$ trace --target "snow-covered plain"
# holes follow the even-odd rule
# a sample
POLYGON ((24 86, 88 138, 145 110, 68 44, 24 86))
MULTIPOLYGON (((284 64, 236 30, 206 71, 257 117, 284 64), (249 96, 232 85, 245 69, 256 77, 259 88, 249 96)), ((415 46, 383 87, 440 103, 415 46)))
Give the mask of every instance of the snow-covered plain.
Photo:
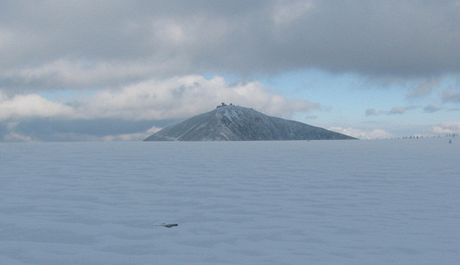
POLYGON ((41 264, 45 265, 82 264, 150 264, 374 264, 458 264, 460 256, 460 139, 449 144, 445 138, 424 140, 257 142, 151 142, 129 143, 46 143, 0 144, 0 265, 41 264), (157 226, 162 223, 178 223, 179 227, 167 228, 157 226))

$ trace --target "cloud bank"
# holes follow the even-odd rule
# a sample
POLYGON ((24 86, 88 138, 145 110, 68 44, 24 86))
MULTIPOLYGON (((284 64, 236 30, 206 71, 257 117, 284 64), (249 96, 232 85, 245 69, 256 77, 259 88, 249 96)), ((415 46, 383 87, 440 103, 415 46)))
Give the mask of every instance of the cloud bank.
POLYGON ((444 123, 433 126, 432 131, 435 134, 439 134, 443 135, 448 134, 460 134, 460 122, 446 122, 448 123, 444 123))
POLYGON ((152 130, 170 123, 204 112, 212 110, 221 102, 232 103, 236 105, 248 106, 271 115, 284 117, 288 118, 297 113, 306 113, 321 108, 319 104, 305 100, 287 98, 271 91, 270 89, 257 82, 236 83, 230 84, 221 77, 206 78, 199 75, 189 75, 165 79, 152 79, 129 85, 116 89, 97 90, 71 102, 60 101, 56 99, 50 99, 38 94, 30 93, 9 95, 5 93, 0 93, 0 138, 7 141, 34 140, 139 140, 150 134, 152 130), (20 126, 26 124, 25 128, 20 126))
POLYGON ((184 76, 162 80, 149 80, 114 90, 110 89, 99 91, 79 101, 70 103, 52 101, 36 94, 25 94, 10 96, 0 93, 0 120, 18 120, 30 118, 106 119, 147 120, 181 119, 212 109, 221 102, 232 102, 238 105, 249 106, 272 115, 288 117, 297 112, 306 112, 320 108, 319 104, 303 100, 289 99, 270 91, 257 82, 229 84, 221 77, 207 79, 202 76, 184 76))
POLYGON ((347 127, 332 127, 328 129, 338 132, 355 137, 359 139, 369 140, 372 139, 387 139, 393 137, 393 135, 385 130, 383 129, 362 129, 347 127))
MULTIPOLYGON (((137 0, 68 1, 44 0, 33 5, 26 1, 7 1, 0 2, 0 87, 11 90, 106 87, 159 77, 166 77, 213 72, 231 73, 240 75, 269 74, 299 69, 313 68, 332 72, 355 73, 367 76, 403 77, 432 76, 460 72, 460 4, 457 0, 435 1, 367 1, 297 0, 211 1, 157 0, 153 1, 137 0)), ((428 83, 409 94, 410 97, 428 93, 432 84, 428 83)))
MULTIPOLYGON (((319 104, 303 100, 291 99, 274 92, 254 80, 294 71, 317 70, 337 74, 350 74, 362 80, 421 81, 404 95, 426 113, 434 113, 459 103, 458 87, 443 87, 444 76, 458 77, 460 72, 460 6, 458 0, 433 1, 391 0, 386 1, 280 0, 227 1, 145 0, 125 1, 121 0, 77 1, 40 0, 32 4, 24 0, 3 0, 0 4, 0 138, 31 140, 46 137, 45 120, 55 120, 57 128, 64 125, 74 131, 48 132, 60 139, 75 139, 107 136, 107 139, 126 139, 145 132, 157 122, 181 119, 212 108, 221 101, 250 106, 273 115, 288 117, 297 112, 306 112, 320 108, 319 104), (98 121, 110 121, 108 127, 115 127, 116 121, 127 126, 134 126, 137 131, 121 129, 110 134, 100 126, 98 134, 81 132, 66 120, 82 126, 98 121), (60 100, 48 95, 62 91, 70 91, 79 97, 71 100, 60 100), (239 83, 229 83, 219 76, 231 77, 239 83), (36 136, 25 133, 35 124, 36 136), (439 95, 435 94, 441 86, 445 91, 439 95), (6 124, 20 122, 15 128, 6 124), (150 121, 149 127, 142 122, 150 121), (42 124, 33 123, 33 118, 42 124)), ((366 116, 385 115, 395 118, 413 109, 397 102, 402 106, 366 110, 366 116)))

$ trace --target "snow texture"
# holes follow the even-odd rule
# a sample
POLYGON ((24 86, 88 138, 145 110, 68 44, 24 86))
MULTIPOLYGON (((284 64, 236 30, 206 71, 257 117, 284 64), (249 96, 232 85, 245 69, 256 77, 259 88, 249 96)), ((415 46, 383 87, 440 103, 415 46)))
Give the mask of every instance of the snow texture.
POLYGON ((351 137, 321 128, 294 121, 268 116, 252 109, 233 105, 220 106, 214 110, 200 115, 195 116, 180 123, 163 129, 147 138, 146 141, 226 141, 271 140, 309 140, 332 139, 353 139, 351 137))
POLYGON ((90 143, 40 143, 0 144, 0 264, 16 265, 35 264, 48 265, 77 264, 81 265, 172 264, 275 264, 339 264, 343 265, 370 264, 417 264, 458 264, 460 235, 460 184, 459 141, 448 144, 446 139, 429 140, 331 141, 209 142, 90 143), (178 227, 164 228, 161 224, 178 224, 178 227))

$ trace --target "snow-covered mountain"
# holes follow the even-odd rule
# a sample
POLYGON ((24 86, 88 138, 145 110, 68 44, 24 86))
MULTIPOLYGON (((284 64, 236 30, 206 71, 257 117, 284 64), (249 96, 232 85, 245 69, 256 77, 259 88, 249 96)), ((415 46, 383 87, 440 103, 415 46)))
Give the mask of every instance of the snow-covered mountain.
POLYGON ((352 137, 317 127, 305 124, 300 122, 269 116, 249 108, 232 105, 223 105, 217 107, 215 110, 192 117, 175 125, 170 126, 163 129, 145 139, 145 141, 229 141, 274 140, 308 140, 343 139, 354 139, 352 137))

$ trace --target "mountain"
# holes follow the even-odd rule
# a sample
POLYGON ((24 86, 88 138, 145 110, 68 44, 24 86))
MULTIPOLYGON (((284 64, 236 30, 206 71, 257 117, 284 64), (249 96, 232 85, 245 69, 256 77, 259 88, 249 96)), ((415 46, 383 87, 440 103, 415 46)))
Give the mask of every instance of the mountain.
POLYGON ((272 117, 252 109, 233 105, 227 105, 223 104, 212 111, 195 116, 179 123, 165 128, 152 135, 145 139, 145 141, 242 141, 265 140, 321 140, 344 139, 356 139, 349 136, 299 122, 275 117, 272 117))

